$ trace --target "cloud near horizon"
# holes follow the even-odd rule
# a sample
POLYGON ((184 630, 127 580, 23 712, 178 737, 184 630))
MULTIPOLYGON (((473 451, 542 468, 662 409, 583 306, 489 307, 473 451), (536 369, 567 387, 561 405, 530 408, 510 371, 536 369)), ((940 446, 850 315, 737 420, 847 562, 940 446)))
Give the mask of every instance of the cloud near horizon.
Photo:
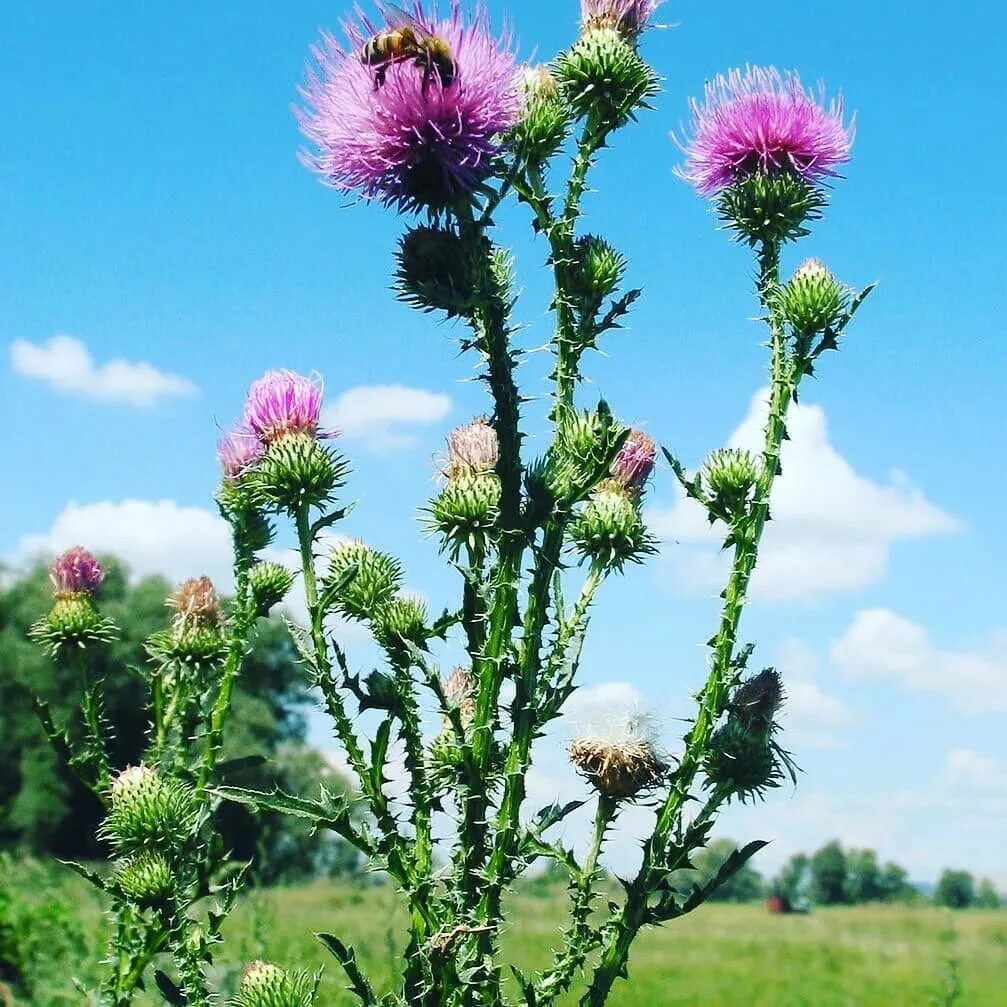
POLYGON ((417 443, 418 438, 409 428, 434 425, 445 419, 453 409, 452 399, 447 395, 422 389, 393 384, 389 385, 359 386, 348 390, 323 411, 323 424, 341 432, 343 436, 361 441, 369 450, 381 453, 409 448, 417 443))

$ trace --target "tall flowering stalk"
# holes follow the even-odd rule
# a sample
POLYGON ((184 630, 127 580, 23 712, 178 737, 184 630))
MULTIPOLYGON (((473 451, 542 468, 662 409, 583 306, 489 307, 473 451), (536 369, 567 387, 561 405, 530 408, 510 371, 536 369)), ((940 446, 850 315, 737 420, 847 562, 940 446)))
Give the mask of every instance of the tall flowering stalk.
MULTIPOLYGON (((547 1007, 576 988, 582 1007, 603 1007, 617 979, 627 976, 632 944, 642 929, 686 916, 764 844, 748 843, 701 885, 683 888, 678 883, 728 802, 752 800, 795 774, 778 735, 784 685, 775 670, 748 671, 754 648, 739 639, 740 623, 766 523, 791 404, 802 380, 837 343, 862 301, 816 259, 781 279, 781 250, 805 235, 827 205, 828 185, 849 158, 852 132, 841 105, 803 87, 796 75, 752 67, 714 80, 693 108, 680 175, 714 203, 724 224, 755 252, 758 296, 769 337, 770 402, 761 452, 717 449, 691 474, 652 434, 622 424, 605 401, 582 403, 582 357, 619 328, 641 291, 626 287, 627 261, 609 242, 583 228, 582 200, 593 164, 658 93, 658 78, 639 50, 658 6, 655 0, 582 0, 579 36, 548 65, 518 69, 509 35, 495 36, 484 9, 468 16, 456 1, 443 17, 416 2, 406 11, 389 6, 374 20, 359 14, 314 49, 298 117, 310 146, 303 159, 333 187, 410 215, 397 250, 396 289, 403 302, 454 321, 489 393, 487 414, 453 431, 424 520, 459 577, 460 601, 437 618, 403 588, 405 573, 396 558, 365 542, 329 536, 348 509, 341 498, 349 467, 322 423, 322 382, 287 371, 270 372, 251 386, 241 422, 220 440, 220 508, 234 530, 237 604, 226 620, 206 579, 188 581, 173 599, 171 626, 150 642, 153 738, 144 764, 114 773, 96 756, 83 762, 110 811, 103 830, 116 860, 111 882, 99 879, 124 921, 109 956, 129 973, 106 1003, 127 1004, 147 961, 167 949, 175 969, 157 980, 172 1004, 209 1003, 206 972, 223 913, 199 926, 194 912, 222 858, 206 834, 217 801, 288 813, 342 836, 396 883, 410 909, 403 965, 391 992, 380 994, 341 935, 320 933, 362 1005, 410 1007, 547 1007), (526 788, 535 745, 573 693, 592 609, 607 578, 656 551, 643 514, 660 450, 683 487, 722 531, 732 565, 695 710, 680 744, 666 751, 646 713, 583 727, 568 752, 593 797, 529 814, 526 788), (367 814, 357 815, 353 798, 266 793, 228 786, 217 765, 232 690, 252 623, 290 590, 290 571, 256 557, 270 540, 272 519, 289 522, 296 537, 308 614, 306 626, 291 626, 303 665, 321 695, 367 814), (550 434, 538 458, 525 453, 513 260, 497 240, 496 211, 510 196, 527 208, 554 278, 550 434), (530 975, 509 967, 501 947, 507 889, 542 857, 570 874, 570 917, 547 968, 530 975), (599 881, 609 832, 635 803, 658 808, 636 875, 599 916, 599 881), (336 615, 366 624, 386 661, 364 678, 353 673, 333 631, 336 615), (581 859, 552 836, 555 828, 586 803, 594 812, 587 852, 581 859), (453 628, 460 628, 468 661, 445 676, 435 656, 453 628), (409 794, 397 802, 387 792, 393 742, 402 753, 409 794), (377 727, 363 738, 358 713, 376 714, 377 727), (565 165, 567 178, 558 193, 550 187, 565 165), (196 752, 185 749, 198 722, 196 752)), ((57 575, 85 621, 52 612, 35 634, 57 654, 70 641, 97 645, 109 635, 92 602, 100 576, 81 558, 63 560, 57 575)), ((245 969, 234 1003, 243 1007, 306 1007, 316 999, 316 978, 257 961, 245 969)), ((100 709, 88 715, 90 753, 101 736, 100 709)))

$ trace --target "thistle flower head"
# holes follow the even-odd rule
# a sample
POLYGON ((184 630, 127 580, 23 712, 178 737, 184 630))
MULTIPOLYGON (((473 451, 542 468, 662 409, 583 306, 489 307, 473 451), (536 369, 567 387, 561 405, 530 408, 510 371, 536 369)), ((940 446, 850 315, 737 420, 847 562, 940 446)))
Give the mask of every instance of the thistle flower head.
POLYGON ((631 799, 659 784, 669 768, 658 751, 656 723, 653 717, 639 712, 617 716, 601 727, 590 727, 571 741, 569 748, 570 758, 574 765, 602 795, 617 799, 631 799))
POLYGON ((393 599, 402 582, 402 567, 395 558, 377 550, 360 540, 347 540, 338 543, 331 551, 325 582, 331 592, 333 607, 358 621, 374 621, 393 599))
POLYGON ((662 0, 581 0, 581 18, 582 30, 586 32, 602 28, 615 29, 629 41, 635 41, 648 26, 662 0))
POLYGON ((290 570, 281 564, 273 562, 259 562, 249 572, 249 584, 258 612, 261 616, 267 615, 272 607, 284 599, 293 586, 294 576, 290 570))
POLYGON ((444 470, 444 476, 449 480, 457 476, 481 474, 493 471, 497 464, 499 456, 499 441, 495 430, 484 418, 477 418, 471 422, 456 428, 449 434, 447 459, 444 470))
POLYGON ((96 594, 104 578, 105 574, 97 560, 89 551, 76 545, 58 556, 50 572, 50 576, 56 598, 96 594))
POLYGON ((476 710, 476 680, 468 669, 457 666, 443 683, 444 696, 450 706, 458 709, 462 725, 466 727, 470 724, 474 718, 476 710))
POLYGON ((246 967, 239 983, 236 995, 232 1003, 233 1007, 310 1007, 314 1001, 317 983, 314 977, 303 971, 288 971, 270 963, 256 961, 246 967))
POLYGON ((388 603, 380 613, 375 629, 375 636, 394 662, 406 659, 411 647, 425 648, 429 636, 426 607, 422 601, 408 595, 401 593, 388 603))
POLYGON ((654 546, 640 515, 639 501, 633 492, 614 479, 609 479, 601 483, 573 522, 571 535, 581 553, 595 562, 620 570, 627 561, 640 562, 644 556, 654 551, 654 546))
POLYGON ((152 848, 166 852, 176 850, 188 837, 195 823, 199 808, 194 791, 177 779, 163 775, 154 768, 141 765, 124 769, 112 781, 109 788, 109 812, 102 826, 101 835, 112 843, 118 853, 139 853, 152 848))
POLYGON ((680 145, 686 156, 685 166, 675 170, 702 195, 713 195, 754 173, 791 173, 815 184, 836 175, 839 167, 848 161, 854 134, 853 124, 845 125, 842 97, 826 104, 823 86, 816 92, 806 90, 795 72, 781 73, 774 68, 749 67, 744 71, 735 69, 707 84, 703 103, 692 100, 692 136, 680 145))
POLYGON ((612 461, 611 472, 612 478, 626 489, 638 492, 643 490, 653 471, 656 459, 656 444, 650 436, 639 430, 632 430, 612 461))
POLYGON ((173 625, 179 632, 197 628, 219 628, 223 621, 223 614, 217 592, 211 580, 205 576, 186 580, 166 602, 174 611, 173 625))
POLYGON ((484 7, 466 24, 457 0, 452 1, 448 18, 428 14, 419 0, 409 5, 409 22, 394 13, 378 24, 363 16, 344 24, 345 44, 326 34, 312 50, 313 61, 300 92, 306 106, 296 112, 302 131, 315 148, 302 159, 337 189, 408 210, 448 207, 471 194, 494 170, 502 138, 516 123, 521 105, 510 38, 495 39, 484 7), (390 27, 417 29, 435 41, 436 51, 414 59, 385 60, 367 50, 368 43, 390 27))
POLYGON ((288 370, 268 371, 250 387, 246 400, 243 424, 266 446, 290 434, 301 434, 314 438, 319 436, 319 424, 323 395, 321 383, 316 376, 306 377, 288 370))
POLYGON ((146 851, 137 855, 120 860, 114 867, 113 876, 121 891, 128 897, 143 905, 150 905, 166 897, 171 892, 174 881, 174 873, 168 860, 158 852, 146 851))
POLYGON ((236 480, 248 469, 254 466, 262 455, 264 448, 255 431, 247 423, 239 423, 218 439, 217 453, 224 479, 232 482, 236 480))
POLYGON ((779 306, 784 318, 789 322, 798 336, 807 336, 839 325, 850 306, 852 292, 836 279, 826 266, 818 259, 807 259, 796 271, 791 280, 779 290, 779 306))

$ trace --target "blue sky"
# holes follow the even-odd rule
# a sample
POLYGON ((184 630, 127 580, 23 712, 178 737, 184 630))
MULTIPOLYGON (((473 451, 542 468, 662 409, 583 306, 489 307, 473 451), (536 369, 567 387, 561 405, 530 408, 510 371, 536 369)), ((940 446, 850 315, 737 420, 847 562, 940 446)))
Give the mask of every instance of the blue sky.
MULTIPOLYGON (((728 243, 701 200, 671 174, 678 152, 667 138, 708 76, 743 63, 774 64, 843 90, 859 121, 853 160, 826 219, 786 264, 815 254, 852 285, 882 281, 842 348, 805 392, 777 515, 745 632, 788 677, 793 701, 788 736, 806 775, 763 808, 731 813, 722 830, 738 838, 773 836, 762 866, 836 836, 904 861, 921 880, 952 864, 996 877, 1007 891, 1007 750, 1001 725, 1007 710, 1007 551, 1000 516, 1007 486, 1001 405, 1006 369, 1002 170, 1007 155, 1002 100, 1007 81, 1000 45, 1007 19, 1000 5, 780 4, 774 5, 666 3, 662 18, 678 26, 648 34, 643 48, 666 81, 656 109, 620 137, 595 177, 588 222, 631 256, 630 280, 646 290, 629 326, 587 365, 596 392, 692 464, 737 432, 743 441, 764 368, 747 252, 728 243)), ((77 4, 9 1, 0 9, 3 226, 0 230, 0 409, 8 482, 0 500, 0 555, 13 563, 77 541, 118 550, 141 572, 225 574, 227 556, 209 504, 216 477, 214 434, 238 412, 246 385, 269 366, 321 371, 336 409, 356 471, 350 492, 361 502, 346 530, 401 554, 413 588, 444 604, 455 587, 414 520, 432 486, 431 460, 451 426, 486 408, 469 359, 459 356, 454 331, 398 304, 387 291, 391 251, 403 221, 325 190, 295 159, 300 140, 290 109, 309 43, 344 12, 332 3, 221 2, 206 6, 77 4)), ((716 620, 716 557, 664 470, 651 489, 652 523, 670 539, 659 562, 607 586, 585 662, 582 706, 643 700, 662 716, 671 746, 705 669, 701 645, 716 620)), ((575 33, 576 3, 490 2, 495 18, 510 14, 525 55, 550 56, 575 33)), ((520 210, 502 215, 502 236, 518 253, 527 348, 547 339, 547 277, 520 210)), ((538 766, 537 797, 574 790, 555 738, 538 766)), ((546 355, 529 355, 523 374, 530 393, 545 393, 546 355)), ((531 433, 540 428, 541 402, 528 409, 531 433)), ((320 721, 313 740, 330 744, 320 721)))

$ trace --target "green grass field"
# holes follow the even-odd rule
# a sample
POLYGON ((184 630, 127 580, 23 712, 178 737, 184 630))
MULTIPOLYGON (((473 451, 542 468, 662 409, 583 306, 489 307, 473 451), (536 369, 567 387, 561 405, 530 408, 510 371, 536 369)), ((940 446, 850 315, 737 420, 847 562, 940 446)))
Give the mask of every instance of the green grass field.
MULTIPOLYGON (((612 1007, 695 1005, 706 1007, 890 1007, 952 1003, 971 1007, 1007 1005, 1007 910, 947 912, 923 905, 820 909, 807 916, 773 916, 760 905, 710 905, 671 926, 643 935, 634 949, 630 983, 620 985, 612 1007), (954 958, 962 992, 953 1002, 938 995, 954 958)), ((257 957, 314 969, 325 964, 320 1007, 347 1007, 356 1002, 343 992, 340 968, 311 937, 314 931, 327 930, 355 943, 361 963, 375 977, 387 977, 395 957, 402 918, 393 893, 387 888, 318 883, 311 886, 262 892, 241 906, 229 923, 219 983, 229 989, 243 961, 257 957)), ((516 963, 525 968, 543 965, 562 920, 564 893, 560 888, 548 894, 515 896, 515 923, 505 938, 516 963)), ((84 1002, 65 977, 89 974, 88 959, 101 936, 97 902, 74 886, 85 942, 63 953, 63 961, 44 958, 40 966, 49 972, 30 1002, 41 1007, 84 1002)), ((137 1005, 161 1005, 161 1000, 141 998, 137 1005)), ((572 994, 563 1007, 577 1002, 572 994)))

